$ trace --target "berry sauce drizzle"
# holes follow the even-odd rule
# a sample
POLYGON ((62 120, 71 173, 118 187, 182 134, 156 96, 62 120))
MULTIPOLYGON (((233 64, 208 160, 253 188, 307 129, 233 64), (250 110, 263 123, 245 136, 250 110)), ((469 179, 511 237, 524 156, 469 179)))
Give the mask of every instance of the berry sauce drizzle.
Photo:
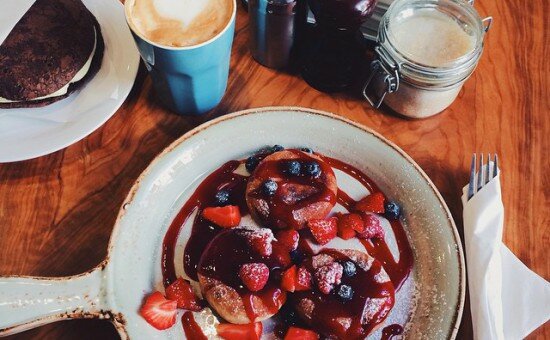
MULTIPOLYGON (((412 251, 402 224, 399 220, 390 220, 390 225, 395 236, 399 253, 399 260, 396 261, 387 244, 384 240, 376 239, 368 240, 364 239, 360 240, 369 254, 378 260, 382 262, 384 268, 395 287, 397 291, 408 277, 412 269, 414 260, 412 251)), ((361 183, 370 193, 381 192, 377 185, 366 175, 356 168, 339 160, 324 156, 323 155, 322 159, 332 167, 341 171, 351 176, 361 183)), ((357 202, 350 198, 346 193, 339 189, 337 201, 339 203, 349 211, 357 202)))
POLYGON ((188 311, 183 314, 182 319, 182 323, 186 339, 191 340, 205 340, 209 339, 204 335, 200 326, 198 325, 193 316, 193 312, 188 311))
POLYGON ((230 194, 231 203, 238 205, 242 215, 246 214, 248 210, 244 199, 247 177, 233 173, 241 163, 238 161, 229 161, 223 165, 211 174, 201 183, 193 194, 187 201, 171 224, 163 240, 162 259, 162 270, 164 287, 166 287, 176 280, 174 256, 177 239, 182 228, 194 212, 197 211, 193 224, 192 232, 185 249, 184 262, 184 268, 187 275, 192 279, 197 281, 197 266, 201 255, 206 246, 222 229, 203 219, 200 213, 204 207, 213 206, 216 192, 222 189, 227 190, 230 194))
MULTIPOLYGON (((204 208, 216 205, 215 196, 218 191, 223 189, 229 192, 229 204, 238 205, 242 216, 249 214, 245 194, 249 177, 233 173, 244 162, 235 160, 227 162, 204 179, 176 216, 169 228, 163 240, 162 256, 162 267, 163 283, 166 287, 176 279, 176 274, 174 256, 177 240, 182 228, 195 212, 191 233, 184 252, 184 271, 193 280, 198 281, 198 265, 204 250, 213 238, 225 230, 202 218, 201 213, 204 208)), ((390 221, 392 229, 395 235, 399 252, 399 259, 396 261, 384 240, 361 240, 369 254, 381 262, 393 285, 397 291, 410 274, 413 263, 413 255, 406 234, 399 220, 390 221)), ((329 166, 344 172, 357 180, 370 192, 381 192, 376 184, 363 173, 354 167, 338 160, 315 153, 329 166)), ((336 201, 348 210, 352 209, 356 202, 339 188, 337 196, 320 187, 320 194, 314 195, 316 200, 336 201)), ((267 306, 271 306, 275 310, 284 298, 277 290, 275 286, 268 284, 260 293, 266 292, 266 296, 260 297, 267 306)), ((252 295, 247 291, 237 289, 243 300, 247 314, 250 319, 254 319, 256 314, 253 308, 252 295)), ((398 325, 392 325, 385 328, 383 332, 383 339, 390 339, 394 335, 401 334, 403 328, 398 325)), ((186 334, 196 327, 185 325, 194 323, 190 316, 184 316, 183 321, 186 334)), ((277 334, 282 335, 286 331, 287 325, 277 325, 277 334)), ((279 173, 280 169, 273 170, 268 161, 264 163, 269 172, 275 172, 279 173)), ((240 283, 234 282, 231 286, 238 287, 240 283)), ((323 172, 328 170, 323 167, 323 172)), ((236 272, 232 271, 233 277, 236 272)), ((286 305, 282 308, 287 309, 286 305)))
POLYGON ((392 325, 387 326, 383 329, 382 334, 381 340, 390 340, 394 338, 395 336, 400 335, 402 334, 404 329, 401 325, 396 324, 392 324, 392 325))

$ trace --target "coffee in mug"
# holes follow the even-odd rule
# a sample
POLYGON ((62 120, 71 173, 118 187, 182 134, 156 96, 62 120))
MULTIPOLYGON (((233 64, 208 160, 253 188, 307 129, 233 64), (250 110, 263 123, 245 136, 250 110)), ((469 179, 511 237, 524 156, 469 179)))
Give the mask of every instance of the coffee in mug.
POLYGON ((216 107, 222 99, 227 87, 231 50, 235 28, 236 0, 125 0, 125 10, 126 20, 130 28, 143 61, 153 81, 153 86, 157 97, 166 107, 179 114, 186 115, 201 115, 216 107))
POLYGON ((231 19, 233 11, 234 2, 230 0, 134 0, 127 11, 130 26, 144 37, 149 40, 160 45, 175 47, 186 47, 200 44, 213 38, 223 30, 231 19))

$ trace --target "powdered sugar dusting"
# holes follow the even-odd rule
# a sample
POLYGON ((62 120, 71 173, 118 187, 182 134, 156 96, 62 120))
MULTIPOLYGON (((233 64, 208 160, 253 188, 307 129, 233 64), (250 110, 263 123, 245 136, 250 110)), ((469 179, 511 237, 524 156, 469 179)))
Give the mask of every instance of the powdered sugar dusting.
POLYGON ((333 290, 334 286, 340 284, 343 272, 343 268, 342 265, 334 261, 333 263, 322 266, 316 269, 315 276, 319 290, 324 294, 328 294, 333 290))

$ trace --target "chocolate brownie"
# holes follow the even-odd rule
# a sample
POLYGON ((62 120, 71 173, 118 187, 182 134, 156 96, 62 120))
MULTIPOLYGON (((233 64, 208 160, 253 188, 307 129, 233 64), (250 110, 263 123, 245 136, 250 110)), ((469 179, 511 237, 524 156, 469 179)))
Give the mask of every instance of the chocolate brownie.
POLYGON ((97 21, 80 0, 37 0, 15 26, 0 48, 0 93, 0 97, 20 102, 0 103, 0 108, 42 106, 63 99, 96 74, 101 64, 104 48, 100 27, 97 21), (32 99, 48 95, 58 90, 67 84, 84 65, 92 52, 96 38, 96 49, 89 71, 83 79, 70 85, 66 95, 32 101, 32 99))

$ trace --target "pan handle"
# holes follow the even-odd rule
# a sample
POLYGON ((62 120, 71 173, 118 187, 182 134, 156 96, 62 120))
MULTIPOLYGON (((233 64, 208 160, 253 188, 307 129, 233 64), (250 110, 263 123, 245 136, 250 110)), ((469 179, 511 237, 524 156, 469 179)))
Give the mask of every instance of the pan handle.
POLYGON ((105 273, 103 264, 85 273, 73 276, 56 278, 36 277, 0 277, 0 336, 5 336, 23 331, 56 321, 78 318, 113 318, 112 313, 108 312, 107 294, 105 294, 105 273))

